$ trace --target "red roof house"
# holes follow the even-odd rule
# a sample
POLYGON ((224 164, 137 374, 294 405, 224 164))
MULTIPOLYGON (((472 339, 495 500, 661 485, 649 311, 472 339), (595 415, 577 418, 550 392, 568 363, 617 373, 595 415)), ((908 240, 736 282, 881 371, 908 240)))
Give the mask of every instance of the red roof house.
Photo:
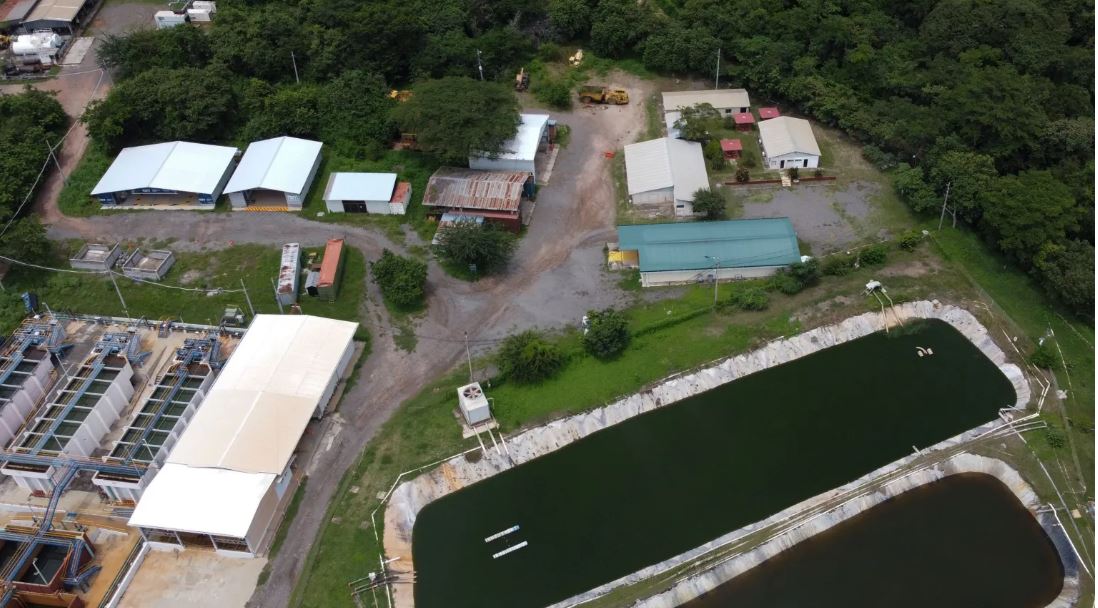
POLYGON ((758 109, 759 116, 761 120, 765 120, 781 116, 779 109, 776 107, 762 107, 758 109))
POLYGON ((754 115, 749 112, 743 112, 733 114, 733 120, 738 130, 743 131, 750 131, 755 121, 754 115))
POLYGON ((742 142, 737 139, 720 139, 720 145, 725 159, 736 159, 740 158, 742 151, 742 142))

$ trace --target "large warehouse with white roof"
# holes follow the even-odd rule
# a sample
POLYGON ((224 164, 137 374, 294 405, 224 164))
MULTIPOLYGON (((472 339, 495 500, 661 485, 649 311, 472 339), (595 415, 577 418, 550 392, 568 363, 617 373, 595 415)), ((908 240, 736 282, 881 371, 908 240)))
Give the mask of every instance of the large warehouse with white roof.
POLYGON ((286 207, 282 210, 300 210, 308 193, 320 164, 322 143, 320 142, 285 136, 250 143, 225 189, 235 211, 253 207, 286 207))
POLYGON ((213 209, 227 182, 236 156, 239 152, 238 148, 178 141, 124 148, 90 193, 104 205, 140 205, 157 208, 213 209))
POLYGON ((295 450, 310 420, 321 415, 351 359, 357 323, 304 315, 257 315, 157 476, 145 490, 128 524, 139 529, 154 548, 206 547, 236 555, 254 555, 262 551, 269 528, 289 496, 295 450))

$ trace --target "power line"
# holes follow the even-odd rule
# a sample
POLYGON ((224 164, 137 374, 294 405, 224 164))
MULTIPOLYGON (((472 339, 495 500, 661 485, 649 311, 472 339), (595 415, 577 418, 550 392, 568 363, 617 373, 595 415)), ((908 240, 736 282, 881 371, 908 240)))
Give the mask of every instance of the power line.
POLYGON ((161 288, 178 290, 187 292, 208 293, 212 291, 220 293, 240 293, 246 291, 242 289, 229 289, 217 287, 213 288, 194 288, 160 283, 138 278, 130 277, 112 270, 97 271, 56 268, 27 262, 6 256, 0 254, 0 260, 23 266, 47 271, 89 275, 102 275, 121 276, 135 282, 147 284, 161 288))

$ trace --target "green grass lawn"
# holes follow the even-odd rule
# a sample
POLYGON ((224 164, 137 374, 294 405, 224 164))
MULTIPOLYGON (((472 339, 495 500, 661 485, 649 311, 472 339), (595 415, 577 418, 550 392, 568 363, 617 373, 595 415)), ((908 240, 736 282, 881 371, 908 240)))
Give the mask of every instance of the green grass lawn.
POLYGON ((75 216, 80 217, 101 214, 100 203, 94 199, 89 194, 110 165, 113 160, 94 145, 89 145, 83 157, 69 176, 65 185, 59 195, 58 204, 62 213, 68 216, 75 216))
MULTIPOLYGON (((217 324, 226 305, 237 305, 248 313, 247 302, 243 293, 214 293, 205 291, 217 288, 240 289, 242 279, 257 313, 278 313, 272 281, 277 275, 281 253, 280 248, 255 245, 240 245, 221 250, 197 252, 176 252, 176 262, 163 280, 163 284, 181 286, 202 291, 181 291, 136 282, 120 277, 115 278, 131 317, 157 320, 168 318, 196 323, 217 324)), ((21 317, 22 305, 14 295, 28 290, 37 293, 41 301, 56 311, 70 311, 84 314, 122 316, 125 312, 109 279, 98 274, 48 273, 15 267, 5 279, 4 284, 11 298, 0 300, 9 312, 15 306, 16 314, 0 316, 6 319, 21 317)), ((366 269, 363 254, 353 247, 346 247, 343 280, 337 300, 332 303, 302 295, 299 300, 303 313, 347 320, 357 320, 364 295, 366 269)), ((67 257, 80 243, 57 243, 56 267, 67 267, 67 257)), ((163 243, 145 243, 133 242, 122 246, 164 247, 163 243)), ((357 339, 368 339, 366 329, 360 326, 357 339)), ((322 249, 305 249, 305 255, 322 249)), ((0 329, 5 333, 11 330, 10 326, 0 329)))

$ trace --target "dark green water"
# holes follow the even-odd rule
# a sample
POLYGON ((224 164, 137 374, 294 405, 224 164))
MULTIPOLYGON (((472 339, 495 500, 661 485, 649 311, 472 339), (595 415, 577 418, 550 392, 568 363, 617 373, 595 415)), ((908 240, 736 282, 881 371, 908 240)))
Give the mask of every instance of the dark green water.
POLYGON ((1002 483, 987 474, 957 475, 907 492, 829 530, 799 544, 686 605, 682 608, 850 608, 887 606, 891 608, 1036 608, 1048 605, 1061 591, 1064 573, 1056 549, 1035 519, 1002 483))
POLYGON ((875 334, 746 377, 703 394, 629 420, 429 504, 418 514, 413 535, 416 608, 521 608, 551 604, 656 563, 847 482, 912 453, 912 446, 926 447, 996 418, 998 408, 1015 403, 1012 385, 984 355, 947 323, 930 321, 900 335, 875 334), (521 531, 487 545, 483 538, 517 524, 521 531), (524 540, 530 545, 496 560, 491 554, 524 540), (932 347, 934 356, 918 358, 916 346, 932 347))

